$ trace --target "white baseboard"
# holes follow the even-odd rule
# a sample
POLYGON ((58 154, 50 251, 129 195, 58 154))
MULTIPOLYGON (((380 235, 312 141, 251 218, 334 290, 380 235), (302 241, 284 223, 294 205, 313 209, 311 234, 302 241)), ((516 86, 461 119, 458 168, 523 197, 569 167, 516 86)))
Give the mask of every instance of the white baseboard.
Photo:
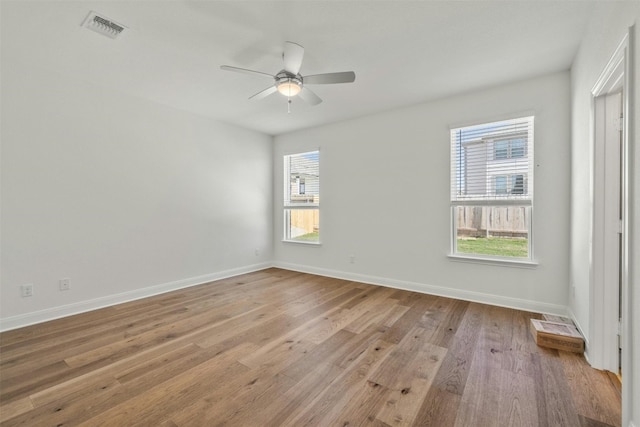
POLYGON ((6 318, 0 319, 0 331, 6 331, 68 316, 156 295, 238 275, 273 267, 347 280, 452 298, 527 311, 567 316, 567 307, 559 305, 464 290, 429 285, 421 283, 327 269, 304 265, 282 262, 266 262, 223 271, 153 286, 43 310, 6 318))
POLYGON ((588 336, 584 332, 584 330, 581 325, 571 307, 567 307, 568 316, 574 323, 574 324, 582 336, 585 343, 585 347, 584 356, 588 363, 591 365, 589 354, 589 350, 590 348, 588 336))
POLYGON ((274 262, 273 266, 285 269, 335 278, 354 281, 423 293, 469 301, 533 312, 566 316, 568 307, 559 305, 477 292, 430 285, 420 283, 387 278, 340 271, 283 262, 274 262))
POLYGON ((152 286, 116 294, 42 310, 6 318, 0 319, 0 331, 6 331, 85 312, 160 294, 234 276, 268 268, 274 266, 269 262, 268 262, 227 270, 152 286))

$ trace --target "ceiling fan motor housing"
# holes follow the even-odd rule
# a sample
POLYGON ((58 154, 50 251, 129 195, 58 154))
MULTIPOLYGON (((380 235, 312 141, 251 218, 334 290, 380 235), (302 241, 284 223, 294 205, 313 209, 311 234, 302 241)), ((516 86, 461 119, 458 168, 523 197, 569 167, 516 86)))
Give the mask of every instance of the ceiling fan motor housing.
POLYGON ((275 85, 278 89, 279 92, 286 96, 294 96, 300 92, 302 88, 303 84, 303 77, 299 74, 295 75, 286 71, 287 70, 281 70, 275 77, 275 85))

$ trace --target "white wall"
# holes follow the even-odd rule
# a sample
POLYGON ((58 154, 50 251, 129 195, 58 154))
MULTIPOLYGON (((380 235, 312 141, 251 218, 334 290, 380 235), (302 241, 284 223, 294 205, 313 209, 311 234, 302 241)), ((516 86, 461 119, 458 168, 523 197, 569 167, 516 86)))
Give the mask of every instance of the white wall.
POLYGON ((4 329, 192 284, 263 267, 272 257, 272 138, 109 90, 75 79, 69 79, 2 53, 1 258, 1 321, 4 329), (21 298, 19 285, 34 284, 34 296, 21 298), (71 291, 58 291, 58 279, 70 277, 71 291), (260 257, 253 253, 260 248, 260 257))
POLYGON ((568 71, 452 98, 276 137, 274 151, 274 252, 276 264, 285 267, 506 305, 550 312, 563 312, 568 300, 569 254, 570 82, 568 71), (536 268, 526 269, 455 261, 447 257, 450 246, 449 182, 450 172, 449 126, 471 124, 503 118, 519 113, 535 113, 535 182, 534 229, 536 268), (321 154, 321 247, 282 242, 282 154, 318 148, 321 154), (355 256, 355 263, 349 263, 350 254, 355 256))
MULTIPOLYGON (((570 307, 587 336, 591 334, 592 314, 590 288, 592 280, 591 260, 593 176, 593 142, 590 135, 592 125, 591 114, 591 90, 630 26, 640 23, 640 2, 620 2, 614 8, 596 3, 593 22, 589 26, 572 67, 572 137, 571 150, 572 154, 571 195, 571 282, 576 286, 576 298, 570 301, 570 307)), ((635 70, 629 80, 636 85, 632 95, 637 110, 631 112, 630 155, 629 163, 630 167, 630 240, 629 305, 632 309, 626 337, 634 338, 627 342, 628 364, 623 371, 623 425, 640 426, 640 406, 632 404, 640 399, 640 316, 637 311, 640 306, 640 280, 637 267, 640 263, 640 168, 640 154, 637 131, 640 127, 637 104, 640 94, 639 76, 640 51, 636 42, 635 48, 631 46, 636 59, 632 65, 635 70)))

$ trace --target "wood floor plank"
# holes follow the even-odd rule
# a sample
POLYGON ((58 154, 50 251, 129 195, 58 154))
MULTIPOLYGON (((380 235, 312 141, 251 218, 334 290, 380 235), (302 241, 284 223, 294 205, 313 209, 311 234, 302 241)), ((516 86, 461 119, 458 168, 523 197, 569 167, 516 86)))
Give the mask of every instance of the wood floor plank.
POLYGON ((378 339, 367 351, 361 354, 357 361, 340 376, 325 388, 322 392, 301 415, 292 420, 292 425, 325 425, 328 420, 336 417, 351 399, 367 382, 369 374, 376 369, 384 359, 393 349, 396 345, 378 339))
MULTIPOLYGON (((281 395, 276 396, 263 410, 260 415, 266 426, 276 427, 288 425, 294 425, 289 422, 299 416, 303 411, 323 393, 328 386, 344 373, 343 369, 331 363, 317 363, 310 367, 306 374, 291 388, 281 395)), ((256 419, 252 417, 247 421, 253 421, 256 419)), ((250 425, 252 422, 248 422, 244 425, 250 425)))
POLYGON ((248 416, 252 419, 261 409, 260 403, 265 403, 263 397, 283 394, 295 384, 293 380, 277 372, 277 369, 269 368, 261 368, 251 372, 252 376, 251 380, 245 383, 239 388, 233 392, 227 395, 223 401, 216 405, 215 411, 207 412, 203 425, 213 425, 220 422, 221 418, 228 425, 238 425, 239 420, 248 416))
POLYGON ((191 357, 198 352, 200 348, 192 343, 188 343, 175 349, 166 348, 162 353, 156 356, 147 355, 146 360, 138 362, 137 364, 129 363, 126 368, 112 374, 115 379, 124 384, 134 379, 160 369, 166 369, 168 365, 183 358, 191 357))
POLYGON ((390 355, 384 359, 378 368, 369 377, 371 381, 381 384, 391 389, 396 389, 403 386, 402 382, 415 376, 417 373, 410 369, 417 358, 426 357, 421 352, 422 348, 427 345, 431 346, 428 340, 430 338, 431 332, 419 326, 414 326, 397 345, 390 355))
POLYGON ((152 347, 180 336, 182 334, 195 329, 212 324, 221 323, 229 318, 216 313, 216 314, 204 313, 204 314, 181 320, 155 328, 147 333, 136 335, 132 337, 124 337, 104 346, 65 358, 64 361, 71 367, 78 367, 107 359, 112 360, 117 360, 124 357, 138 350, 152 347))
POLYGON ((296 295, 297 297, 295 300, 286 302, 286 311, 290 316, 295 317, 303 314, 313 309, 319 305, 326 303, 341 295, 355 289, 344 282, 338 282, 334 281, 316 281, 317 285, 313 287, 303 289, 304 292, 300 295, 296 295), (319 290, 317 286, 323 286, 319 290))
POLYGON ((20 399, 12 401, 9 403, 2 405, 2 409, 0 412, 0 424, 12 418, 14 418, 31 410, 35 407, 32 401, 29 397, 25 397, 20 399))
MULTIPOLYGON (((181 376, 196 367, 208 363, 219 355, 207 350, 201 350, 186 358, 182 358, 168 363, 160 369, 148 372, 131 380, 124 384, 117 382, 112 386, 96 384, 91 385, 97 381, 91 379, 87 381, 92 389, 86 388, 39 407, 23 416, 11 420, 11 425, 20 425, 29 426, 37 424, 36 420, 45 420, 53 425, 76 425, 126 402, 134 398, 143 396, 160 387, 165 383, 181 376)), ((224 381, 225 375, 232 376, 249 370, 241 364, 235 363, 221 373, 219 379, 224 381)), ((255 350, 254 345, 245 345, 235 350, 241 352, 249 352, 255 350)), ((96 375, 111 373, 111 369, 103 368, 96 375)), ((127 365, 120 364, 112 370, 116 372, 127 365)), ((91 374, 87 374, 79 379, 84 383, 91 374)), ((229 355, 220 360, 228 360, 229 355)))
POLYGON ((534 370, 534 381, 536 393, 536 399, 538 406, 538 418, 540 423, 548 425, 580 426, 579 416, 574 405, 572 395, 559 359, 558 351, 554 350, 541 349, 540 352, 532 355, 532 366, 534 370))
POLYGON ((484 306, 476 304, 471 304, 465 311, 465 315, 458 327, 456 334, 449 347, 443 363, 434 380, 434 388, 441 389, 451 393, 462 395, 465 387, 474 352, 477 345, 477 341, 479 337, 478 328, 482 321, 484 310, 484 306))
POLYGON ((411 426, 416 418, 422 402, 428 391, 430 384, 422 379, 415 378, 408 384, 407 388, 400 390, 390 390, 384 400, 384 404, 376 415, 377 419, 389 425, 398 426, 411 426))
POLYGON ((335 413, 330 417, 324 420, 325 425, 340 426, 374 425, 376 422, 382 425, 386 424, 376 418, 381 406, 383 406, 385 401, 388 401, 391 390, 379 384, 369 380, 361 385, 350 398, 345 407, 340 411, 335 413))
POLYGON ((444 298, 437 300, 437 304, 432 305, 429 315, 422 319, 421 323, 426 327, 436 329, 431 342, 436 345, 442 347, 449 347, 451 341, 456 335, 459 325, 462 320, 469 305, 469 302, 444 298))
POLYGON ((384 338, 387 342, 396 343, 400 342, 411 329, 423 319, 427 314, 432 305, 437 301, 437 297, 427 297, 417 296, 408 304, 410 308, 391 325, 385 333, 384 338))
POLYGON ((591 369, 582 356, 538 347, 529 334, 529 320, 542 315, 274 268, 262 270, 0 334, 0 424, 4 426, 152 426, 173 427, 213 425, 240 426, 363 425, 385 427, 403 425, 428 426, 616 426, 620 426, 620 393, 607 374, 591 369))
POLYGON ((533 378, 522 375, 518 377, 509 371, 502 368, 505 353, 509 353, 512 349, 511 342, 512 338, 511 317, 513 311, 498 307, 484 307, 482 321, 473 358, 455 422, 455 426, 465 426, 474 423, 485 426, 522 425, 517 423, 524 421, 525 425, 538 425, 538 415, 533 388, 534 383, 533 378), (519 384, 511 384, 514 380, 519 384))
POLYGON ((358 361, 362 354, 373 348, 374 351, 378 351, 381 349, 374 345, 376 341, 381 340, 386 330, 387 329, 371 326, 351 340, 348 344, 341 348, 334 354, 327 359, 341 368, 347 369, 351 367, 356 361, 358 361))
POLYGON ((619 403, 616 394, 617 391, 605 372, 593 370, 580 355, 565 352, 561 352, 559 355, 562 365, 578 414, 587 418, 610 425, 619 425, 619 419, 610 415, 615 412, 619 403), (598 395, 587 391, 591 389, 597 390, 602 393, 598 395))
MULTIPOLYGON (((453 393, 443 389, 432 386, 429 390, 419 409, 415 419, 415 423, 420 426, 447 427, 454 426, 462 397, 461 394, 453 393)), ((442 366, 439 372, 444 368, 442 366)))
POLYGON ((525 375, 517 374, 507 370, 502 370, 500 380, 500 396, 504 396, 499 401, 497 415, 497 425, 502 426, 527 427, 527 426, 534 427, 541 425, 538 415, 535 394, 535 387, 533 378, 525 375))
POLYGON ((172 412, 196 400, 218 382, 213 379, 217 377, 228 380, 238 374, 242 369, 237 359, 251 351, 252 346, 238 346, 205 363, 201 363, 166 381, 150 389, 143 396, 135 396, 78 425, 94 426, 132 425, 132 420, 134 425, 152 425, 157 424, 163 420, 165 416, 164 411, 168 410, 172 412), (209 377, 208 381, 202 380, 209 377))
POLYGON ((306 337, 308 340, 316 344, 320 344, 339 330, 343 329, 365 313, 385 300, 390 293, 391 289, 384 289, 386 290, 368 293, 364 293, 346 303, 344 307, 329 314, 321 319, 319 323, 314 328, 306 337))
POLYGON ((272 346, 265 353, 261 348, 251 354, 240 359, 239 362, 251 368, 257 369, 258 368, 279 368, 278 372, 305 356, 308 352, 312 351, 318 345, 302 340, 294 340, 288 339, 286 340, 281 340, 278 345, 272 346))
POLYGON ((11 427, 22 426, 26 427, 43 425, 76 425, 95 412, 108 407, 115 403, 111 400, 111 396, 117 396, 121 391, 121 385, 111 378, 108 381, 96 388, 89 387, 64 396, 59 399, 53 401, 36 407, 32 410, 21 414, 8 420, 2 425, 11 427), (87 400, 90 396, 90 402, 87 400))
POLYGON ((459 406, 465 387, 479 336, 478 327, 482 322, 486 306, 478 304, 470 304, 466 308, 455 335, 451 341, 447 352, 416 417, 416 424, 427 426, 454 426, 459 406))
POLYGON ((69 366, 63 361, 54 361, 49 364, 41 363, 42 366, 34 365, 30 365, 31 369, 26 371, 21 369, 21 375, 13 376, 7 378, 3 378, 0 382, 0 390, 2 390, 0 398, 0 404, 13 400, 14 398, 22 396, 27 391, 32 391, 37 387, 44 382, 56 381, 64 377, 70 370, 69 366))
POLYGON ((336 366, 340 366, 336 361, 346 353, 352 351, 353 347, 358 345, 362 342, 366 343, 361 345, 365 347, 369 345, 370 336, 364 335, 356 335, 348 331, 340 331, 325 341, 322 346, 317 346, 304 357, 284 368, 282 372, 294 380, 299 381, 318 365, 330 363, 336 366))
POLYGON ((466 383, 458 409, 456 420, 454 425, 462 427, 471 425, 498 426, 497 422, 500 397, 500 379, 502 372, 501 368, 495 364, 496 354, 485 349, 484 339, 491 339, 487 336, 481 336, 475 351, 466 383))
MULTIPOLYGON (((376 418, 390 425, 408 426, 413 425, 424 400, 447 352, 445 348, 422 341, 421 345, 414 351, 415 355, 403 365, 402 369, 398 370, 394 382, 389 386, 390 392, 384 405, 377 414, 376 418)), ((413 338, 417 335, 410 334, 413 338)), ((398 351, 399 346, 393 351, 398 351)))

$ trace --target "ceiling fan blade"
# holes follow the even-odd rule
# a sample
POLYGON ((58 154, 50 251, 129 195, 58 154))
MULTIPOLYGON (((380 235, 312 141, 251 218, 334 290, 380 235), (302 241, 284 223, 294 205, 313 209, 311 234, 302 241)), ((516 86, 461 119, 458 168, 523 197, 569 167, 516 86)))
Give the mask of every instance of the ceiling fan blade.
POLYGON ((285 43, 283 57, 284 66, 284 70, 292 74, 297 75, 301 67, 304 55, 304 47, 295 43, 287 41, 285 43))
POLYGON ((270 95, 276 92, 278 88, 274 85, 267 88, 249 97, 250 100, 259 100, 265 98, 270 95))
POLYGON ((346 83, 350 83, 355 81, 355 73, 351 71, 347 72, 341 72, 320 74, 312 75, 303 77, 304 84, 327 84, 346 83))
POLYGON ((237 72, 246 74, 259 76, 264 77, 268 77, 274 79, 273 75, 258 71, 250 70, 231 66, 223 65, 220 68, 223 70, 237 72))
POLYGON ((299 97, 304 101, 311 105, 316 105, 322 102, 322 99, 317 96, 314 92, 309 89, 305 87, 303 87, 301 91, 297 96, 299 97))

